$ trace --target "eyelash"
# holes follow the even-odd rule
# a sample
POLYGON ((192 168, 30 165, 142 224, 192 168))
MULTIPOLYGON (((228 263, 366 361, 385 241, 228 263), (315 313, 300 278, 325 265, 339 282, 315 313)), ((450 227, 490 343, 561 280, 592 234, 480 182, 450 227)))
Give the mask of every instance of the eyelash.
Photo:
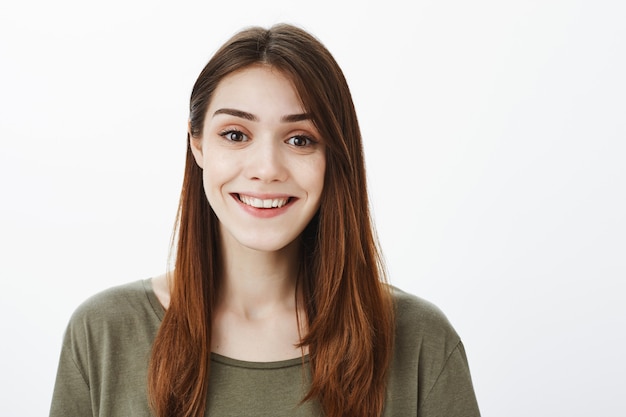
POLYGON ((236 129, 229 129, 219 133, 219 135, 226 139, 227 140, 234 142, 244 142, 248 140, 250 140, 249 139, 246 134, 236 129), (229 137, 229 136, 233 134, 236 134, 241 136, 242 138, 238 140, 235 140, 229 137))
MULTIPOLYGON (((229 129, 219 133, 219 135, 229 141, 234 142, 245 142, 249 140, 248 136, 244 133, 239 130, 235 129, 229 129), (234 139, 229 136, 237 134, 241 139, 234 139)), ((290 137, 287 141, 290 145, 297 147, 303 147, 315 145, 317 142, 316 140, 306 135, 295 135, 290 137), (307 143, 303 145, 296 145, 292 140, 303 140, 307 143)))
POLYGON ((304 135, 295 135, 291 137, 290 137, 287 142, 291 145, 295 146, 296 147, 303 147, 315 145, 317 142, 312 138, 308 136, 304 135), (296 145, 292 142, 294 139, 305 140, 307 144, 303 145, 296 145))

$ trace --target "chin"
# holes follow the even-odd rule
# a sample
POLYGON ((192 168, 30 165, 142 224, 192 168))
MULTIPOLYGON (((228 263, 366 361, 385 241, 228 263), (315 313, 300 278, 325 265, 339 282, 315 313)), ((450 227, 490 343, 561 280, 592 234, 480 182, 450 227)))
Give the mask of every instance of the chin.
POLYGON ((274 253, 283 251, 289 247, 296 244, 295 240, 290 242, 285 243, 284 241, 275 242, 269 241, 264 241, 260 242, 258 241, 246 243, 240 241, 240 244, 248 249, 260 252, 274 253))
POLYGON ((261 252, 273 253, 280 252, 288 248, 298 244, 298 236, 267 236, 267 234, 260 235, 256 234, 252 235, 239 235, 239 236, 228 233, 227 232, 224 240, 223 238, 223 242, 226 246, 235 250, 237 246, 243 249, 251 250, 261 252))

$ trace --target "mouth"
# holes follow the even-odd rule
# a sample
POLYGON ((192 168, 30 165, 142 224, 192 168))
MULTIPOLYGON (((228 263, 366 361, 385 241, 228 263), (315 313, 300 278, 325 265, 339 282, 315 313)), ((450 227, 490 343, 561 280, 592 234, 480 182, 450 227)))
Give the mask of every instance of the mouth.
POLYGON ((283 207, 292 201, 293 197, 283 197, 264 199, 259 198, 241 194, 233 194, 235 198, 245 205, 261 209, 275 209, 283 207))

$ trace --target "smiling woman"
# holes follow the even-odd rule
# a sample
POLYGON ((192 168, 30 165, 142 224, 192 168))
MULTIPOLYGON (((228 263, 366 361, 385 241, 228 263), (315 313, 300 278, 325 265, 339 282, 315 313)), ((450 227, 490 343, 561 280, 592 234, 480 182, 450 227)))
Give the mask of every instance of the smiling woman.
POLYGON ((297 246, 297 239, 318 209, 324 183, 325 165, 325 147, 316 128, 304 109, 293 83, 282 73, 267 65, 255 65, 237 71, 225 77, 219 84, 213 95, 201 135, 195 136, 190 131, 191 149, 197 163, 203 170, 203 184, 210 206, 219 219, 220 234, 223 240, 222 249, 243 262, 250 249, 270 252, 284 250, 291 245, 297 246))
POLYGON ((430 303, 387 285, 369 212, 361 137, 349 89, 338 64, 317 39, 302 30, 287 24, 268 29, 250 28, 235 35, 211 59, 198 78, 191 94, 186 168, 178 215, 175 269, 160 276, 110 289, 91 298, 75 311, 65 335, 50 416, 250 416, 479 416, 463 345, 444 315, 430 303))

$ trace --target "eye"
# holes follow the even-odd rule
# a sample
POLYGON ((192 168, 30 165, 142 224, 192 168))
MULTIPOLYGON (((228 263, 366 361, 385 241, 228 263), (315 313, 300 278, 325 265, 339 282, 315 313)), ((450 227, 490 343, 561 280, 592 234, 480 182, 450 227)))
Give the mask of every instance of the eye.
POLYGON ((289 144, 298 147, 303 147, 311 145, 315 143, 316 142, 312 139, 306 136, 302 135, 297 135, 288 139, 287 142, 289 144))
POLYGON ((230 141, 235 142, 244 142, 248 140, 248 139, 247 135, 246 135, 240 131, 232 129, 233 130, 227 130, 220 133, 218 134, 221 136, 230 141))

